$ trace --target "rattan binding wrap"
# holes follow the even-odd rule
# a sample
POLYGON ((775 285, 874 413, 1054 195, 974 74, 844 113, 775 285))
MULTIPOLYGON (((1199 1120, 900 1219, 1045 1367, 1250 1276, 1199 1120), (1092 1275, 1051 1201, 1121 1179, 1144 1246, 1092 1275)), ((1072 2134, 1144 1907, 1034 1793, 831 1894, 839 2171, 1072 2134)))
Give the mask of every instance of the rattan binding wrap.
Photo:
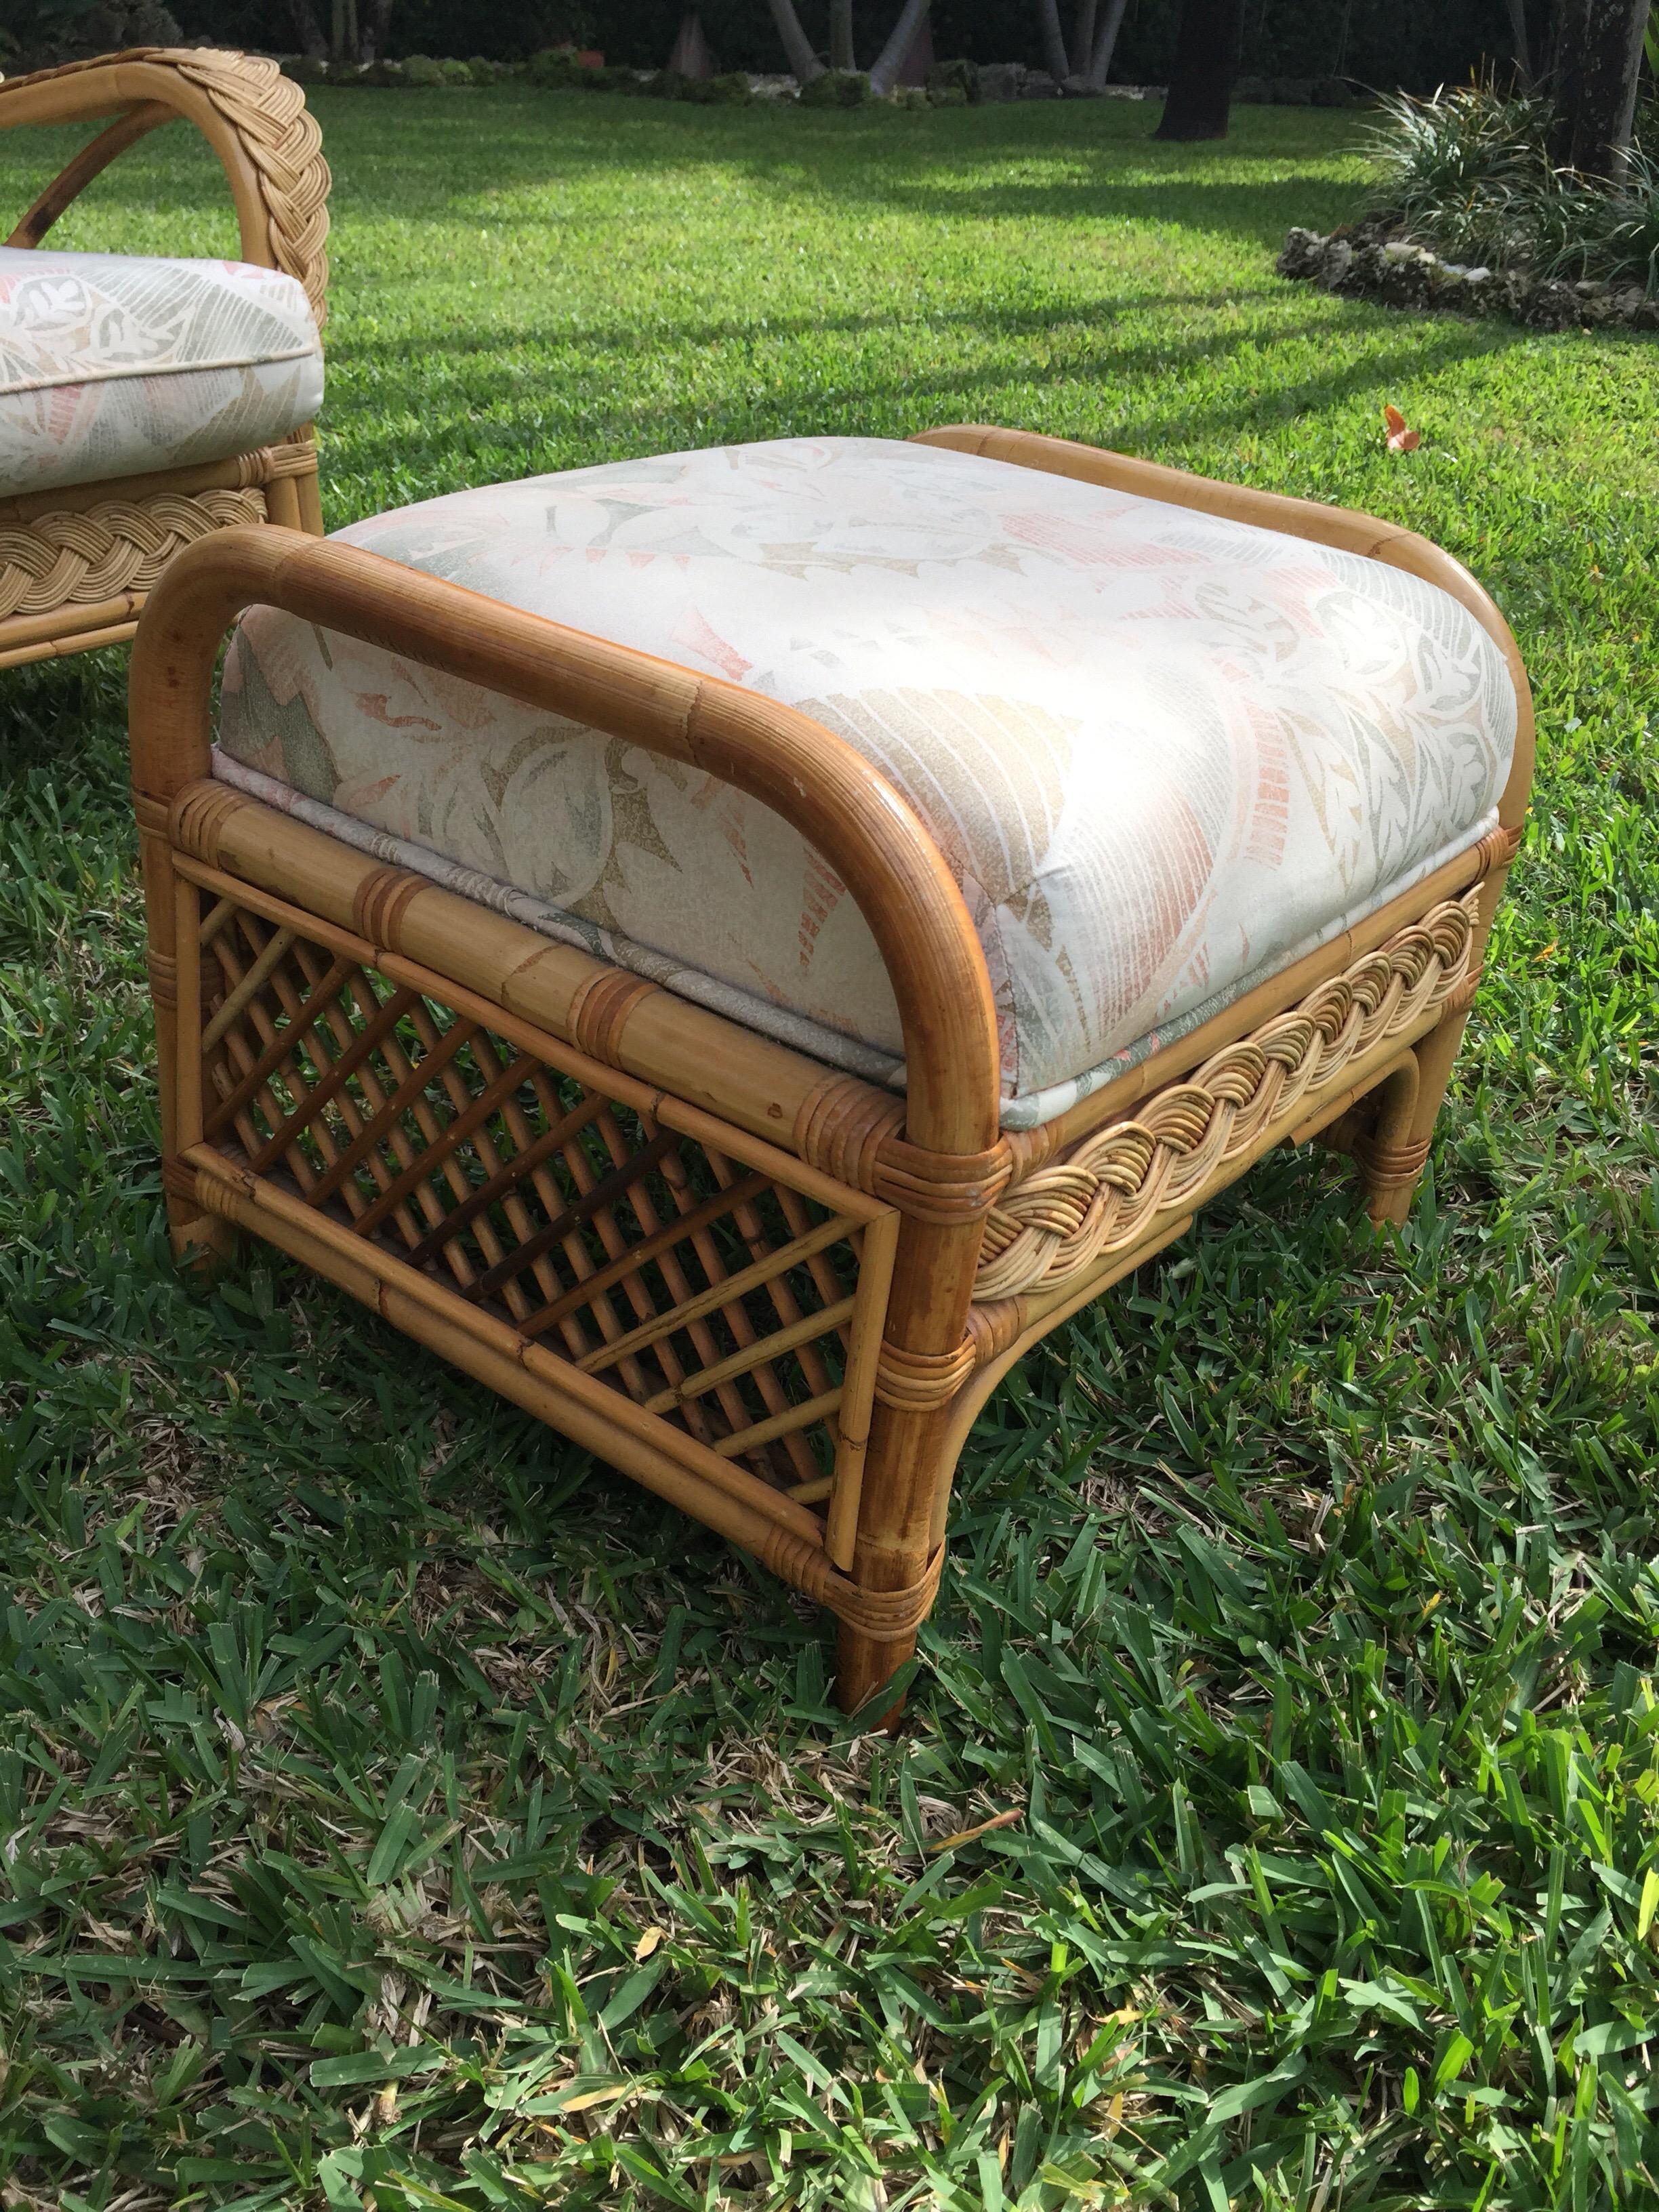
POLYGON ((1191 1077, 1158 1093, 1136 1118, 1113 1124, 1004 1194, 990 1211, 974 1290, 976 1303, 1063 1288, 1114 1254, 1143 1243, 1158 1214, 1183 1212, 1229 1162, 1254 1152, 1270 1126, 1291 1120, 1304 1097, 1328 1090, 1346 1067, 1389 1040, 1422 1027, 1422 1018, 1453 1000, 1466 981, 1478 913, 1478 889, 1443 903, 1344 972, 1319 985, 1298 1006, 1218 1051, 1191 1077))

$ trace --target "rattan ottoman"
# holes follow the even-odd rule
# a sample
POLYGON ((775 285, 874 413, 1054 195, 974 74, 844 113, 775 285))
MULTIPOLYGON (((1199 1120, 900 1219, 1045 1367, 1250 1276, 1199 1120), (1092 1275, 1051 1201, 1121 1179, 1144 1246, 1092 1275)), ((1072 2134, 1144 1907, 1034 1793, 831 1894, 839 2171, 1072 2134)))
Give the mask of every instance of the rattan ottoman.
POLYGON ((1381 522, 1028 434, 965 426, 908 441, 798 441, 665 457, 456 495, 319 540, 272 528, 219 533, 173 562, 142 618, 131 673, 134 781, 143 854, 171 1228, 180 1255, 210 1260, 249 1230, 732 1541, 839 1617, 841 1699, 860 1708, 908 1656, 939 1585, 955 1461, 986 1396, 1028 1346, 1185 1231, 1197 1209, 1272 1146, 1318 1137, 1355 1157, 1375 1219, 1403 1220, 1425 1159, 1528 799, 1533 733, 1524 672, 1502 617, 1461 566, 1418 537, 1381 522), (232 626, 216 734, 213 675, 232 626))

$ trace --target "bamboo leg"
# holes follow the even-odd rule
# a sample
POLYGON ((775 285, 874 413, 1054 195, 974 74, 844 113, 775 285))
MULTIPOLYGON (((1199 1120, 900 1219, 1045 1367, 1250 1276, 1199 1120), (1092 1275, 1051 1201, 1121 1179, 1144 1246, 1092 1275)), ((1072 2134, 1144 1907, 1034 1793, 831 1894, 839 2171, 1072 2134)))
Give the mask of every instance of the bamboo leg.
MULTIPOLYGON (((837 1648, 836 1698, 842 1711, 857 1711, 915 1653, 917 1638, 915 1632, 895 1642, 881 1642, 844 1622, 839 1624, 837 1648)), ((900 1697, 877 1724, 890 1733, 894 1732, 902 1717, 905 1699, 900 1697)))
POLYGON ((1409 1216, 1468 1018, 1467 1006, 1449 1015, 1416 1044, 1407 1062, 1380 1087, 1381 1103, 1373 1127, 1356 1139, 1354 1148, 1370 1218, 1376 1224, 1403 1224, 1409 1216))
POLYGON ((1450 1001, 1440 1023, 1413 1046, 1412 1066, 1384 1084, 1381 1110, 1371 1131, 1357 1140, 1354 1148, 1372 1221, 1402 1224, 1407 1219, 1467 1023, 1493 919, 1508 875, 1507 865, 1492 869, 1481 885, 1467 984, 1450 1001))
POLYGON ((235 1232, 230 1224, 204 1212, 194 1195, 194 1177, 179 1161, 184 1146, 201 1139, 200 969, 199 902, 194 887, 173 876, 163 811, 140 805, 139 824, 148 929, 148 963, 157 1042, 164 1197, 171 1243, 179 1266, 209 1272, 234 1249, 235 1232))
MULTIPOLYGON (((866 1588, 884 1593, 914 1588, 927 1571, 957 1454, 950 1449, 948 1403, 963 1376, 948 1367, 963 1346, 983 1223, 977 1218, 945 1226, 906 1220, 900 1232, 860 1499, 853 1574, 866 1588)), ((836 1695, 843 1711, 859 1710, 915 1651, 916 1631, 884 1639, 842 1623, 840 1630, 836 1695)), ((883 1717, 880 1724, 891 1731, 902 1716, 902 1698, 883 1717)))

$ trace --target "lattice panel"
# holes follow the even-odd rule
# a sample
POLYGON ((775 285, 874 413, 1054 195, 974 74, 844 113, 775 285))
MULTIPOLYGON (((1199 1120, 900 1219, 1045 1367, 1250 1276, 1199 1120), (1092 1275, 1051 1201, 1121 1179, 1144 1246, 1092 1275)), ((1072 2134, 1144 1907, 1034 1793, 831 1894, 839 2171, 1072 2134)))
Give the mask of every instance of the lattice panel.
POLYGON ((532 1340, 805 1501, 829 1492, 859 1288, 861 1223, 739 1157, 690 1137, 353 957, 228 898, 201 897, 203 1129, 207 1141, 459 1291, 532 1340))

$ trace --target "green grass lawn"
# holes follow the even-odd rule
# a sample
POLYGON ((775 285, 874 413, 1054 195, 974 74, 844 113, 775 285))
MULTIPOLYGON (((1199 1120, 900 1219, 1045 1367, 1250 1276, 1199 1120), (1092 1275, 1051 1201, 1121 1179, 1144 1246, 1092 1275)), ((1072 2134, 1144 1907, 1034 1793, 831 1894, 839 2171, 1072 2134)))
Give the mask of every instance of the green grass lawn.
MULTIPOLYGON (((0 676, 0 2193, 8 2208, 412 2207, 1261 2207, 1264 2212, 1651 2207, 1657 2198, 1659 1319, 1659 665, 1652 644, 1659 499, 1655 343, 1402 316, 1281 283, 1271 259, 1288 225, 1339 218, 1361 189, 1352 118, 1247 108, 1221 148, 1153 147, 1154 110, 1119 104, 855 116, 725 112, 501 91, 317 97, 337 186, 324 476, 331 521, 461 485, 658 449, 803 432, 903 433, 952 418, 1023 424, 1393 516, 1449 545, 1495 590, 1534 671, 1542 743, 1534 811, 1431 1171, 1406 1235, 1374 1236, 1322 1156, 1266 1161, 1174 1251, 1056 1336, 993 1403, 966 1456, 951 1558, 901 1739, 853 1737, 827 1710, 823 1623, 732 1553, 265 1252, 198 1293, 174 1277, 164 1243, 118 654, 0 676), (1409 458, 1383 450, 1385 400, 1425 433, 1409 458)), ((210 161, 161 136, 124 161, 62 227, 64 245, 233 251, 210 161)), ((0 142, 7 204, 26 205, 50 154, 17 133, 0 142)))

